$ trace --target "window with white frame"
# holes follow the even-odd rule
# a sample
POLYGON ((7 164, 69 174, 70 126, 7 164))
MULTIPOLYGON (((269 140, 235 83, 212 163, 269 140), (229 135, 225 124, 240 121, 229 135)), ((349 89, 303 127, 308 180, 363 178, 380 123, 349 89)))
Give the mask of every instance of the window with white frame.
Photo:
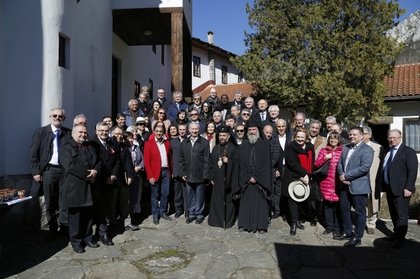
POLYGON ((196 77, 201 77, 201 68, 200 70, 201 65, 201 61, 200 57, 194 56, 193 57, 193 75, 196 77))
POLYGON ((420 119, 418 118, 405 118, 404 121, 404 134, 403 138, 406 145, 412 148, 417 152, 420 152, 420 119))
POLYGON ((227 66, 222 66, 222 82, 223 84, 227 84, 228 82, 228 70, 227 66))

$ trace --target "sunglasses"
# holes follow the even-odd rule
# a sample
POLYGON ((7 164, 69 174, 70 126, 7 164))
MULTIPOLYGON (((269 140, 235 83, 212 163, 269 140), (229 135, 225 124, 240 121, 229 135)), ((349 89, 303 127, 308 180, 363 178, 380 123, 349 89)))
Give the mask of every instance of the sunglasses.
POLYGON ((243 133, 245 131, 243 130, 236 130, 237 133, 243 133))
POLYGON ((165 115, 165 112, 160 112, 157 114, 161 114, 165 115))
POLYGON ((55 118, 59 118, 61 119, 65 116, 62 115, 53 114, 52 117, 55 118))
POLYGON ((196 113, 194 113, 189 115, 193 116, 197 116, 199 114, 196 113))
POLYGON ((250 116, 250 114, 246 113, 241 114, 244 116, 250 116))
POLYGON ((138 126, 145 126, 145 123, 137 123, 138 126))

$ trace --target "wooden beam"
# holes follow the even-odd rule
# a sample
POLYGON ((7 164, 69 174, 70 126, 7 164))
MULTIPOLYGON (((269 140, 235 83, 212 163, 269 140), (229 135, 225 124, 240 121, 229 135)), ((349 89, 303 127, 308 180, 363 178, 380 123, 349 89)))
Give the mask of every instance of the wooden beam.
POLYGON ((171 49, 172 63, 171 67, 172 79, 172 91, 178 91, 183 92, 183 84, 182 80, 183 74, 183 13, 171 13, 171 49))

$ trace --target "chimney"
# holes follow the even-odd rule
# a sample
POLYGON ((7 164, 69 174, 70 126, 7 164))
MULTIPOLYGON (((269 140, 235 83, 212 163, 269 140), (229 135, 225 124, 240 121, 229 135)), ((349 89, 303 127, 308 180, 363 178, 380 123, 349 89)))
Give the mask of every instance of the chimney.
POLYGON ((214 33, 212 31, 208 31, 208 43, 212 45, 214 44, 214 36, 213 38, 214 33))

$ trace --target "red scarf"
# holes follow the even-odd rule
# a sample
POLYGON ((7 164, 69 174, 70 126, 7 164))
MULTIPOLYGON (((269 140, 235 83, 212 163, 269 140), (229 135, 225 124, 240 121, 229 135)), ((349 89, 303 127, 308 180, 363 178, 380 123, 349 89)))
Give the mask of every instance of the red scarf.
POLYGON ((213 136, 212 135, 208 135, 207 138, 209 142, 212 140, 213 136))
POLYGON ((312 174, 312 156, 313 158, 312 150, 309 150, 307 154, 298 154, 298 155, 300 162, 301 166, 306 170, 308 171, 308 174, 312 174))

